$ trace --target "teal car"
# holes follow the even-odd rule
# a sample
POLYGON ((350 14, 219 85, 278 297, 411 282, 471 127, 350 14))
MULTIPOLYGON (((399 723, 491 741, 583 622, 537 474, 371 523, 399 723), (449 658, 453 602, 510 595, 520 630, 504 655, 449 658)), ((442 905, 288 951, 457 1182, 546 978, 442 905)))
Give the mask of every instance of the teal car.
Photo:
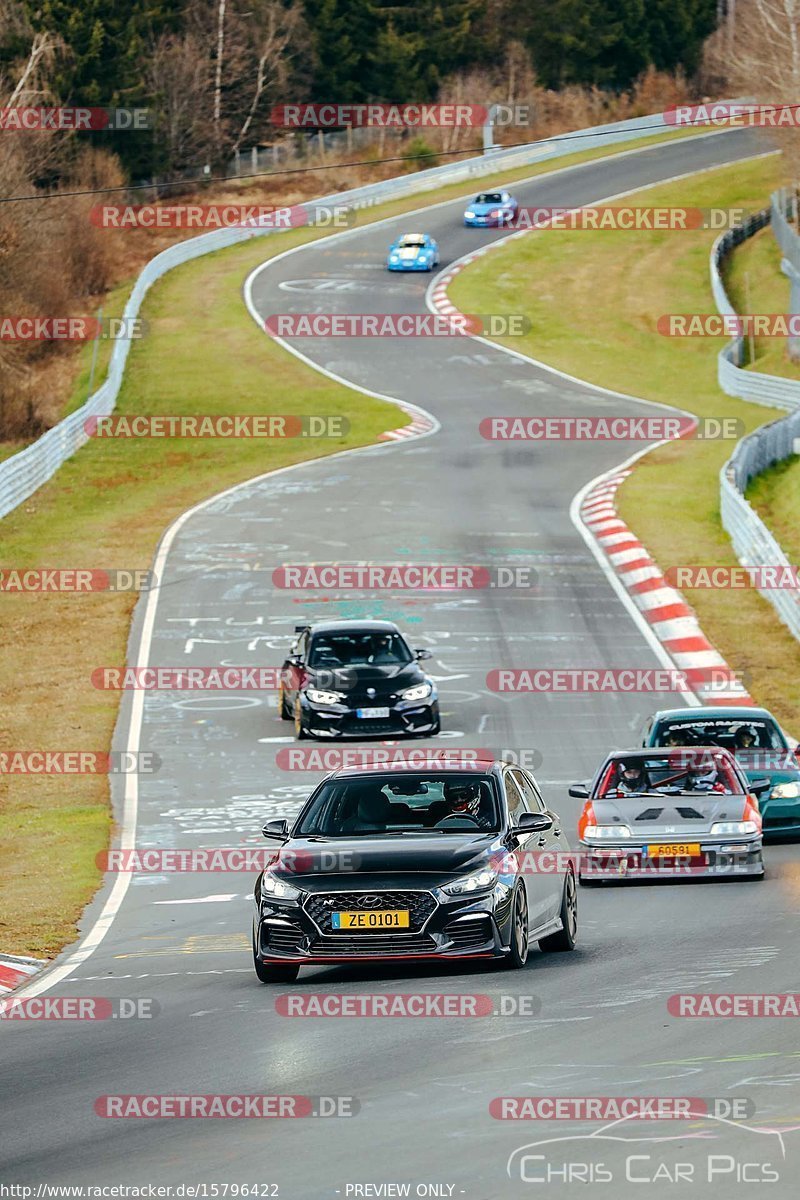
POLYGON ((770 787, 761 794, 759 801, 765 838, 774 837, 800 836, 800 752, 797 746, 792 746, 774 716, 764 708, 746 706, 707 706, 664 710, 655 713, 645 725, 642 743, 644 747, 706 746, 718 745, 730 750, 750 782, 769 778, 770 787))

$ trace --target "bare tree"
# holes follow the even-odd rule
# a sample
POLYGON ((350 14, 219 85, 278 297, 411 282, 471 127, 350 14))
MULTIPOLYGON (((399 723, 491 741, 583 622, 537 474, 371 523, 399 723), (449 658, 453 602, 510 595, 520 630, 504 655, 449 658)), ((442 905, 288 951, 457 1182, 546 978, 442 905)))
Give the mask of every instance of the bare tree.
MULTIPOLYGON (((785 111, 793 116, 795 123, 800 117, 800 109, 795 108, 800 100, 800 0, 738 0, 735 5, 728 0, 725 24, 708 40, 704 64, 706 72, 732 90, 762 104, 793 106, 785 111)), ((797 130, 790 124, 776 126, 775 135, 796 177, 800 173, 800 141, 797 130)))

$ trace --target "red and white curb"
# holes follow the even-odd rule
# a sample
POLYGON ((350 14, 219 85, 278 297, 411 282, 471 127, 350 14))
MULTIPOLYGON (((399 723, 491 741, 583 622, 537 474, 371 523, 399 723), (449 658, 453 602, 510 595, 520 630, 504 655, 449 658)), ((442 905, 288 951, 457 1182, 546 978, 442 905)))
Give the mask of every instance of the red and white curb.
POLYGON ((434 431, 437 427, 433 420, 420 414, 409 424, 381 434, 378 440, 385 441, 399 441, 423 436, 434 431))
POLYGON ((6 994, 27 981, 46 965, 46 961, 33 958, 7 955, 0 955, 0 994, 6 994))
POLYGON ((579 512, 581 520, 603 552, 609 564, 650 629, 679 670, 685 674, 688 686, 704 705, 753 705, 754 701, 725 660, 706 638, 694 613, 677 590, 668 584, 656 563, 618 514, 615 503, 617 488, 632 472, 628 469, 601 478, 584 496, 579 512))
MULTIPOLYGON (((687 686, 703 705, 751 705, 755 703, 735 673, 704 635, 695 614, 678 591, 669 585, 646 549, 618 515, 615 505, 616 490, 632 470, 622 469, 599 478, 583 498, 577 514, 648 627, 677 669, 685 674, 687 686)), ((448 286, 464 268, 493 248, 532 231, 525 229, 473 252, 458 260, 436 282, 429 294, 430 305, 437 311, 452 316, 460 313, 447 294, 448 286)))

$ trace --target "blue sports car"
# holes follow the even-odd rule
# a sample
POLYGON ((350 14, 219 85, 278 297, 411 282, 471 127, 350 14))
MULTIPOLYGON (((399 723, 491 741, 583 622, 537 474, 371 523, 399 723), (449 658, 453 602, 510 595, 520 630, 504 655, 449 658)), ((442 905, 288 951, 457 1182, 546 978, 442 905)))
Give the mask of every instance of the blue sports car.
POLYGON ((509 223, 516 217, 519 207, 517 200, 506 191, 480 193, 468 206, 464 214, 464 225, 469 226, 485 227, 498 226, 509 223))
POLYGON ((439 264, 439 246, 429 234, 402 234, 390 247, 387 260, 387 266, 390 271, 430 271, 439 264))

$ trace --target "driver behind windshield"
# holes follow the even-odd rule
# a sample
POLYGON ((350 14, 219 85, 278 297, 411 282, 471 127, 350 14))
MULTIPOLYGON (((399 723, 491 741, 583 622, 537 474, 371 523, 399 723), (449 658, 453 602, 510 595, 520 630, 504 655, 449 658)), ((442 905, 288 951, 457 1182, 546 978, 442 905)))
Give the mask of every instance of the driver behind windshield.
POLYGON ((648 790, 648 777, 643 765, 637 760, 627 760, 619 763, 617 770, 616 790, 625 794, 640 793, 648 790))
POLYGON ((450 819, 467 818, 470 824, 482 829, 490 830, 494 828, 494 813, 487 813, 482 802, 482 790, 480 780, 448 781, 443 785, 443 800, 431 805, 428 818, 429 823, 436 826, 450 819))

